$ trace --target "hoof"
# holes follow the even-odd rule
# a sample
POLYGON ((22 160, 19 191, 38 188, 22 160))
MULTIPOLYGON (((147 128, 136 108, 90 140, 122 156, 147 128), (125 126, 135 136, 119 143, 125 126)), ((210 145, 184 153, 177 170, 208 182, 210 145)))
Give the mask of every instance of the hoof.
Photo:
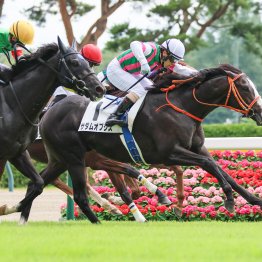
POLYGON ((234 205, 234 201, 230 201, 226 200, 225 203, 225 207, 230 213, 234 213, 235 210, 234 205))
POLYGON ((159 203, 161 203, 163 205, 171 205, 172 203, 165 194, 164 194, 158 189, 157 188, 156 194, 158 198, 159 203))
POLYGON ((22 226, 27 224, 27 222, 25 218, 23 217, 21 217, 19 221, 18 225, 21 225, 22 226))
POLYGON ((123 215, 123 214, 120 210, 116 209, 111 209, 110 212, 112 214, 119 215, 123 215))
POLYGON ((162 205, 166 205, 167 206, 172 204, 172 202, 167 198, 169 197, 164 196, 166 197, 159 197, 158 199, 160 204, 161 203, 162 205))
POLYGON ((6 214, 5 212, 6 212, 7 205, 4 205, 0 207, 0 216, 2 216, 6 214))
POLYGON ((173 209, 172 209, 177 218, 179 218, 179 220, 182 216, 182 209, 181 209, 177 207, 173 207, 173 209))

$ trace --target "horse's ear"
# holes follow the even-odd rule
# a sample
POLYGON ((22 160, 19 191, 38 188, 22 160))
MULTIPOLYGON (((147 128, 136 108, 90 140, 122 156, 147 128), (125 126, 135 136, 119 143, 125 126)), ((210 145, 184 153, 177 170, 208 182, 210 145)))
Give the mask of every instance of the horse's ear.
POLYGON ((232 78, 236 77, 235 76, 235 74, 233 72, 225 70, 226 75, 232 78))
POLYGON ((77 50, 77 45, 75 37, 72 42, 71 48, 73 48, 76 52, 77 50))
POLYGON ((66 46, 64 45, 59 36, 58 37, 58 45, 60 50, 62 54, 65 54, 67 50, 66 46))

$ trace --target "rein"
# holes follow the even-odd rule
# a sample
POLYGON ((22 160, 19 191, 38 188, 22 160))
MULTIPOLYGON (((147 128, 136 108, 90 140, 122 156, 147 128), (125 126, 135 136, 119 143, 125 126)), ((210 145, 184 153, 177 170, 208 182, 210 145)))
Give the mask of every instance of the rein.
MULTIPOLYGON (((76 75, 75 77, 74 75, 69 68, 65 60, 66 57, 70 55, 76 54, 80 54, 77 52, 72 52, 65 54, 61 57, 61 55, 60 54, 60 58, 58 62, 59 68, 61 68, 60 65, 63 65, 66 71, 69 75, 71 77, 65 76, 67 75, 62 74, 57 70, 49 65, 46 61, 41 58, 37 58, 38 61, 42 64, 46 66, 52 71, 60 77, 63 78, 75 86, 76 90, 79 95, 84 95, 88 90, 86 86, 85 87, 85 82, 82 80, 77 79, 76 75)), ((19 43, 15 44, 21 47, 27 51, 28 53, 32 54, 32 53, 26 46, 21 43, 19 43)), ((95 73, 93 72, 91 72, 86 76, 95 75, 95 73)))
MULTIPOLYGON (((197 102, 204 105, 218 107, 224 107, 235 111, 243 114, 247 116, 254 105, 260 97, 261 96, 258 96, 248 105, 244 100, 240 94, 235 84, 235 81, 245 74, 241 73, 232 78, 228 76, 229 89, 228 92, 226 99, 225 104, 213 104, 200 101, 196 96, 196 88, 194 88, 192 92, 195 100, 197 102), (229 106, 228 104, 231 94, 233 94, 238 104, 242 109, 238 109, 234 107, 229 106)), ((195 115, 188 112, 178 107, 171 102, 168 97, 168 93, 175 88, 176 88, 186 83, 191 81, 193 78, 188 78, 190 79, 180 80, 173 80, 172 83, 174 84, 167 88, 163 88, 159 90, 166 92, 166 98, 167 104, 165 104, 161 106, 156 109, 156 112, 166 106, 170 106, 171 107, 175 110, 186 115, 195 120, 201 122, 205 119, 200 118, 195 115)))
POLYGON ((39 122, 35 123, 32 122, 27 116, 23 110, 20 102, 17 96, 13 87, 13 85, 10 80, 9 84, 12 92, 15 98, 16 102, 18 105, 19 109, 26 120, 30 125, 37 127, 39 122))
MULTIPOLYGON (((86 88, 85 86, 85 82, 82 80, 77 79, 73 74, 69 68, 66 63, 65 58, 66 57, 73 54, 80 54, 77 52, 71 52, 67 54, 66 54, 61 57, 61 55, 58 63, 60 69, 62 65, 64 66, 66 71, 69 75, 72 78, 67 77, 67 76, 62 74, 54 68, 52 67, 41 58, 36 59, 40 62, 40 63, 48 67, 48 68, 59 76, 62 77, 71 83, 74 84, 77 90, 78 94, 84 94, 86 88)), ((15 90, 11 81, 9 83, 12 92, 18 105, 19 109, 26 120, 30 125, 34 126, 38 126, 38 121, 37 123, 33 123, 24 112, 20 102, 16 94, 15 90)), ((33 53, 24 46, 23 47, 30 53, 33 53)), ((96 73, 90 72, 87 76, 89 76, 96 73)))

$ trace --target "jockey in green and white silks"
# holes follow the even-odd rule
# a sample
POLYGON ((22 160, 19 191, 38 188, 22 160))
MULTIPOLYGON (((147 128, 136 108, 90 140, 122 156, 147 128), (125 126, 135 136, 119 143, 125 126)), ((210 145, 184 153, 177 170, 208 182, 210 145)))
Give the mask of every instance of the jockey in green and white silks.
MULTIPOLYGON (((23 51, 21 47, 32 43, 34 38, 34 28, 30 22, 22 20, 18 20, 12 24, 9 30, 5 29, 0 29, 0 53, 5 54, 10 64, 12 64, 10 58, 10 51, 17 64, 17 62, 24 61, 23 51)), ((9 79, 12 72, 12 69, 0 63, 0 80, 7 82, 9 79)))
MULTIPOLYGON (((168 68, 173 64, 172 70, 177 71, 181 70, 183 66, 178 64, 179 60, 183 59, 185 51, 184 43, 177 39, 167 39, 161 46, 155 43, 134 41, 130 43, 130 48, 111 61, 107 68, 106 74, 108 79, 114 86, 123 91, 125 91, 136 82, 143 77, 144 74, 149 74, 152 69, 156 70, 162 67, 168 68)), ((107 120, 106 125, 111 126, 117 124, 121 126, 127 124, 118 118, 137 101, 141 97, 147 93, 144 87, 149 87, 153 85, 152 81, 147 78, 144 78, 135 85, 135 86, 128 90, 128 94, 119 105, 115 113, 111 114, 107 120)), ((190 68, 186 69, 183 68, 183 74, 189 75, 193 73, 190 68)))

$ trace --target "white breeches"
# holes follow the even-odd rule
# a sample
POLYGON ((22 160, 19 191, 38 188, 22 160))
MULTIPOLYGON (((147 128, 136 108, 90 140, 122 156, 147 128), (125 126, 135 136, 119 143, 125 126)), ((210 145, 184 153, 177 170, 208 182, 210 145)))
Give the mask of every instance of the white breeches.
MULTIPOLYGON (((114 86, 123 91, 125 91, 140 78, 144 76, 140 74, 136 75, 133 75, 123 70, 120 65, 117 59, 115 57, 109 64, 107 68, 107 76, 109 80, 114 86)), ((153 85, 152 81, 148 79, 146 77, 143 79, 128 91, 128 92, 132 92, 136 93, 139 97, 144 96, 147 92, 147 90, 145 90, 145 87, 149 87, 153 85)))

